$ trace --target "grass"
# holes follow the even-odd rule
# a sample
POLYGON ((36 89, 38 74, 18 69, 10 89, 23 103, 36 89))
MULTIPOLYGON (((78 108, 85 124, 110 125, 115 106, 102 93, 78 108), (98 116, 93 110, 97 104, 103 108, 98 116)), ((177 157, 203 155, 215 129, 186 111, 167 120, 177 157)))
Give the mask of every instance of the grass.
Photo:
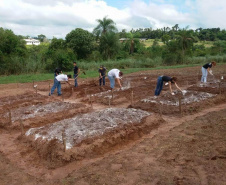
POLYGON ((213 46, 214 41, 199 41, 198 43, 194 43, 194 45, 202 45, 202 44, 207 48, 209 48, 213 46))
MULTIPOLYGON (((0 84, 19 83, 26 83, 36 81, 41 81, 50 80, 54 78, 54 74, 52 73, 40 73, 36 74, 28 74, 14 75, 4 76, 0 76, 0 84)), ((151 70, 164 69, 184 68, 187 67, 199 66, 201 64, 188 64, 190 65, 185 65, 167 66, 161 66, 153 68, 132 68, 122 69, 121 71, 125 74, 134 73, 134 72, 151 70)), ((85 73, 87 74, 83 74, 82 71, 79 77, 82 78, 93 78, 98 77, 98 73, 97 70, 93 71, 94 70, 86 70, 85 73)), ((65 74, 74 74, 71 72, 69 72, 65 74)))
MULTIPOLYGON (((39 73, 37 74, 28 74, 14 75, 4 76, 0 76, 0 84, 18 83, 27 83, 35 81, 42 81, 54 79, 54 74, 52 73, 39 73)), ((96 71, 92 71, 88 70, 84 72, 86 73, 84 75, 82 72, 81 70, 80 78, 91 78, 98 77, 98 72, 96 71)), ((140 71, 149 70, 152 68, 127 68, 129 69, 124 69, 121 71, 125 73, 123 74, 127 74, 140 71)), ((68 72, 64 74, 73 74, 72 72, 68 72)))
POLYGON ((53 79, 54 78, 54 74, 52 73, 45 73, 41 74, 41 73, 39 74, 28 74, 14 75, 4 76, 0 76, 0 84, 17 83, 24 83, 36 81, 42 81, 50 79, 53 79))
MULTIPOLYGON (((200 41, 196 43, 193 44, 196 45, 202 45, 202 44, 207 48, 209 48, 213 46, 214 41, 200 41)), ((152 46, 155 39, 149 39, 144 42, 141 43, 144 43, 145 47, 148 48, 146 47, 151 47, 152 46)), ((158 41, 159 46, 160 45, 161 46, 165 45, 161 40, 160 38, 158 41)))
MULTIPOLYGON (((144 42, 141 42, 145 45, 146 49, 147 47, 151 47, 152 46, 155 39, 149 39, 144 42)), ((158 43, 160 46, 165 45, 161 40, 158 40, 158 43)))

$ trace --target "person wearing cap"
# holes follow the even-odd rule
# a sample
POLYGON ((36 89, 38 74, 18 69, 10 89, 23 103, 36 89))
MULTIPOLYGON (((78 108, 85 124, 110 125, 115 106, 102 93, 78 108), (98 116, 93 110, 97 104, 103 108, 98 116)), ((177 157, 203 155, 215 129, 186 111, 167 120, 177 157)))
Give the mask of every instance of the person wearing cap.
POLYGON ((120 82, 121 76, 123 76, 123 73, 118 69, 111 69, 108 73, 108 77, 110 82, 110 86, 113 91, 115 84, 115 80, 116 80, 121 90, 122 88, 122 86, 120 82))
POLYGON ((177 88, 178 89, 183 93, 183 92, 179 87, 176 82, 177 80, 177 78, 175 77, 163 76, 159 76, 158 78, 156 87, 155 92, 155 96, 159 96, 162 90, 163 86, 164 81, 165 82, 169 84, 166 85, 169 85, 169 89, 172 95, 175 95, 172 90, 171 84, 175 84, 175 85, 177 88))
POLYGON ((77 87, 78 87, 78 84, 77 79, 80 71, 79 67, 78 67, 76 62, 73 62, 74 70, 74 78, 75 82, 74 86, 77 87))
POLYGON ((212 63, 207 63, 204 65, 203 65, 201 70, 202 70, 201 84, 202 83, 206 83, 207 81, 207 77, 208 73, 212 75, 213 75, 211 68, 215 66, 216 66, 216 62, 214 61, 210 62, 212 63))
POLYGON ((63 81, 67 82, 70 86, 70 83, 68 81, 70 77, 71 79, 71 75, 60 74, 56 76, 54 80, 54 83, 51 89, 51 93, 50 91, 49 96, 51 96, 56 88, 57 88, 57 92, 58 96, 61 96, 62 95, 61 90, 61 82, 63 81))
POLYGON ((105 86, 105 82, 106 68, 104 66, 100 66, 99 71, 98 69, 99 75, 99 84, 101 87, 102 83, 103 81, 103 86, 105 86))

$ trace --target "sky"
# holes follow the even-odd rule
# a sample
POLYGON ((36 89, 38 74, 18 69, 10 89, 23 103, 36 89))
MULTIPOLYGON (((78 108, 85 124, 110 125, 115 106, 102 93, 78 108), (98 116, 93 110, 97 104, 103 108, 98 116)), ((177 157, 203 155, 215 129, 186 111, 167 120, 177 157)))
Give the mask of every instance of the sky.
POLYGON ((215 28, 226 29, 226 22, 224 19, 226 16, 226 0, 0 0, 0 27, 12 30, 17 35, 29 36, 34 37, 43 34, 50 39, 54 37, 59 38, 63 38, 74 29, 79 28, 92 32, 94 28, 98 25, 97 20, 102 19, 106 16, 114 21, 119 32, 124 28, 128 33, 131 29, 150 28, 154 29, 166 27, 172 28, 176 24, 178 24, 180 29, 188 27, 191 29, 204 28, 215 28))

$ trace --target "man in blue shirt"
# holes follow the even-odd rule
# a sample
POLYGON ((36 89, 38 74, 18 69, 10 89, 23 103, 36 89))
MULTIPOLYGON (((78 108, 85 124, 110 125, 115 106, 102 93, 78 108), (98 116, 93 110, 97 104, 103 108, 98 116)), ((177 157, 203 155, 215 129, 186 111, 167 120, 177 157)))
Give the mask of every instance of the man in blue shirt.
POLYGON ((75 85, 73 86, 78 87, 78 84, 77 79, 80 71, 79 67, 78 67, 76 62, 73 63, 74 67, 74 75, 75 85))

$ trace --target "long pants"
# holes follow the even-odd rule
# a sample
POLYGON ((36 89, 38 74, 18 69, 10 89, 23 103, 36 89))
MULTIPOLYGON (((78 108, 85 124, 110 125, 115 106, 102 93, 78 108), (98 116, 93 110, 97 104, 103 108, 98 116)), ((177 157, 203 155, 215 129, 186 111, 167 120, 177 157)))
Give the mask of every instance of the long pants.
POLYGON ((102 84, 102 80, 103 82, 103 86, 105 86, 105 76, 103 76, 103 77, 99 79, 99 84, 101 87, 102 84))
POLYGON ((159 96, 161 92, 163 87, 163 83, 162 76, 159 76, 157 80, 157 85, 155 91, 155 96, 159 96))
POLYGON ((108 75, 108 77, 110 81, 110 87, 113 89, 115 85, 115 77, 111 76, 108 75))
POLYGON ((202 67, 201 69, 202 73, 201 82, 207 83, 205 82, 207 82, 207 78, 208 72, 206 68, 202 67))
POLYGON ((51 93, 52 95, 54 91, 57 87, 57 94, 60 95, 61 95, 61 84, 55 77, 54 82, 54 83, 51 89, 51 93))
POLYGON ((76 74, 74 74, 75 85, 73 86, 78 87, 78 84, 77 79, 78 75, 76 74))

